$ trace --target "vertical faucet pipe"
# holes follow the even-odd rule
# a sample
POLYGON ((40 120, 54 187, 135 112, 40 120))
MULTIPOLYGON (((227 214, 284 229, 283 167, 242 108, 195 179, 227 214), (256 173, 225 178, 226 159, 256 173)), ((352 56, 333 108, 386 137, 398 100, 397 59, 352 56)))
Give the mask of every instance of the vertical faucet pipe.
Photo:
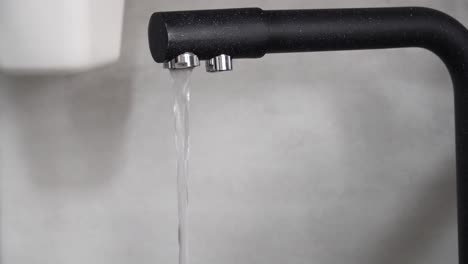
POLYGON ((459 264, 468 264, 468 30, 453 18, 441 12, 432 9, 417 7, 402 7, 397 8, 346 9, 304 10, 282 10, 264 11, 257 8, 171 12, 154 13, 150 21, 149 30, 150 50, 156 62, 167 61, 184 52, 193 52, 203 60, 207 60, 220 54, 226 54, 234 58, 257 58, 269 53, 303 52, 418 47, 428 49, 441 58, 449 70, 454 85, 455 112, 458 222, 459 264))

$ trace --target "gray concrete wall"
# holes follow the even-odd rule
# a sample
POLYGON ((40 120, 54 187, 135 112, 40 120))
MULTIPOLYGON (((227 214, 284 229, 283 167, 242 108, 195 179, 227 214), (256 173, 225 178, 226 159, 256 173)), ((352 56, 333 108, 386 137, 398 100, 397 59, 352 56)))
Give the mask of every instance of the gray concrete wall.
MULTIPOLYGON (((192 80, 192 140, 190 186, 190 264, 294 264, 311 263, 330 264, 457 263, 455 192, 453 98, 448 72, 438 58, 423 49, 270 55, 258 60, 235 61, 233 73, 207 74, 201 69, 195 70, 192 80)), ((1 264, 148 264, 177 263, 177 237, 175 159, 173 133, 171 80, 168 72, 153 63, 147 48, 146 27, 149 15, 155 10, 169 10, 256 6, 267 9, 387 6, 413 5, 433 7, 449 13, 468 25, 468 4, 465 0, 399 1, 291 0, 287 1, 127 0, 126 7, 122 58, 116 65, 77 75, 62 77, 15 77, 0 75, 1 129, 1 264)))

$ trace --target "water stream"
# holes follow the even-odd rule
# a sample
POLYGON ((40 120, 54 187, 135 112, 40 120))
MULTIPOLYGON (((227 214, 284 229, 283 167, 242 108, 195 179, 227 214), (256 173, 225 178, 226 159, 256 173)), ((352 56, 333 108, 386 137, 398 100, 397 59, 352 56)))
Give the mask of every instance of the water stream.
POLYGON ((188 83, 192 72, 191 68, 187 69, 171 70, 171 75, 173 79, 173 89, 175 92, 174 112, 175 124, 175 142, 177 153, 177 176, 178 220, 179 220, 178 227, 179 259, 179 264, 187 264, 188 250, 187 218, 188 200, 188 169, 189 147, 189 140, 190 136, 189 129, 189 112, 190 90, 188 83))

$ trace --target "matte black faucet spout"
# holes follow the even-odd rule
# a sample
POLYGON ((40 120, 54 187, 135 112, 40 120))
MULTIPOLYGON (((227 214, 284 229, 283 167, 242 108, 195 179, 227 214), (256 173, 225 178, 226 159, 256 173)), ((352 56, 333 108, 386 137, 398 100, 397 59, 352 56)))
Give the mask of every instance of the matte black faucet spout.
POLYGON ((396 8, 348 9, 308 10, 284 10, 266 11, 256 8, 194 11, 168 12, 155 13, 151 18, 149 26, 149 40, 151 52, 155 62, 169 62, 181 54, 188 52, 195 54, 201 60, 212 60, 221 55, 227 55, 234 59, 241 58, 258 58, 268 53, 302 52, 417 47, 428 49, 440 57, 448 68, 453 81, 455 94, 456 144, 458 214, 459 264, 468 264, 468 32, 466 28, 450 16, 432 9, 416 7, 396 8))

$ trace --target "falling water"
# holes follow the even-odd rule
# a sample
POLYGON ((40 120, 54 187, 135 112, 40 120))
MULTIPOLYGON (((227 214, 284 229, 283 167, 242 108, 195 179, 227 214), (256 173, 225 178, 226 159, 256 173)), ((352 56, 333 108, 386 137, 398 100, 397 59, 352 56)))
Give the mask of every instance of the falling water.
POLYGON ((178 204, 178 220, 179 218, 178 229, 179 257, 179 264, 187 264, 188 243, 187 230, 188 189, 188 168, 189 146, 189 112, 190 90, 188 85, 192 69, 185 69, 171 70, 171 75, 174 81, 173 86, 175 93, 174 111, 175 123, 175 139, 177 154, 177 182, 178 204))

